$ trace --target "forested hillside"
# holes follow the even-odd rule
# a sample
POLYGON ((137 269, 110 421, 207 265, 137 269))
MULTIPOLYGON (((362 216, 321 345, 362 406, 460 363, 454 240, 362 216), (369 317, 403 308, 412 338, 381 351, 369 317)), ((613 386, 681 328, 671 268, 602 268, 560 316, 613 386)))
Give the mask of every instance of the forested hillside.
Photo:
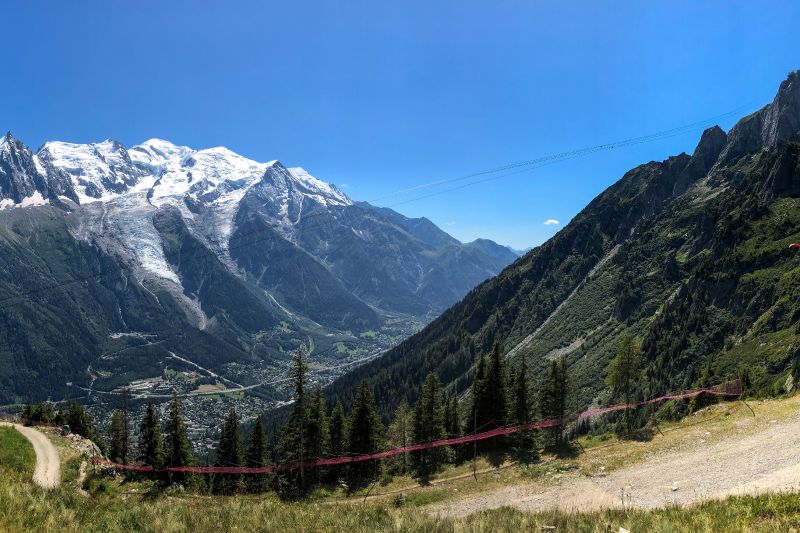
POLYGON ((607 400, 606 369, 624 331, 631 331, 642 339, 647 369, 647 394, 740 376, 758 393, 767 394, 790 386, 797 342, 796 329, 800 314, 800 264, 789 244, 800 239, 800 73, 794 72, 783 82, 773 102, 735 125, 728 134, 716 126, 704 132, 693 155, 683 154, 636 167, 597 197, 552 239, 522 257, 496 277, 484 282, 423 330, 383 356, 341 378, 328 388, 327 394, 348 401, 356 384, 365 379, 372 385, 380 413, 385 417, 403 400, 413 402, 426 373, 434 371, 448 388, 460 393, 469 387, 477 356, 499 341, 513 368, 523 356, 538 376, 553 358, 565 355, 572 378, 571 409, 607 400))

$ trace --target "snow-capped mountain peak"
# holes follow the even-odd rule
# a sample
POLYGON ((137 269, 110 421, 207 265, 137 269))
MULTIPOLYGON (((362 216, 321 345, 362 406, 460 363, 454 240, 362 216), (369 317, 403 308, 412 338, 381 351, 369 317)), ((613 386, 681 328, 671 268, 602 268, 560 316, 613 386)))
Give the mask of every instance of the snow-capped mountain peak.
POLYGON ((126 192, 138 183, 145 173, 134 164, 125 148, 118 142, 111 139, 98 143, 78 144, 54 141, 45 143, 37 154, 39 160, 46 163, 45 167, 49 166, 68 175, 80 204, 108 200, 126 192))
POLYGON ((316 198, 326 204, 330 202, 342 205, 352 205, 352 201, 340 190, 335 186, 319 179, 313 176, 301 167, 293 167, 287 169, 294 180, 300 184, 302 188, 316 198))
POLYGON ((192 154, 194 150, 186 146, 179 146, 167 141, 161 139, 153 138, 132 147, 129 151, 131 158, 139 165, 146 168, 151 167, 157 167, 163 165, 169 161, 179 161, 192 154))
POLYGON ((61 182, 56 180, 49 184, 40 162, 25 145, 13 137, 9 131, 0 140, 0 209, 17 206, 22 207, 46 204, 51 194, 59 194, 61 182))
POLYGON ((103 203, 104 209, 91 211, 105 218, 95 225, 100 229, 116 225, 120 241, 132 250, 146 268, 164 277, 163 261, 144 260, 143 256, 161 247, 151 221, 153 209, 176 208, 195 234, 223 254, 227 253, 230 237, 235 228, 235 218, 243 203, 253 206, 289 233, 314 204, 323 209, 347 207, 354 204, 340 189, 313 176, 301 167, 287 168, 277 161, 260 162, 243 156, 221 146, 197 150, 154 137, 127 150, 120 142, 110 139, 96 143, 80 144, 54 141, 45 143, 35 155, 18 141, 7 135, 2 138, 0 163, 5 160, 5 167, 0 169, 0 207, 23 207, 67 200, 80 205, 103 203), (147 268, 158 262, 159 268, 147 268))
POLYGON ((260 163, 246 158, 223 147, 217 147, 196 151, 183 147, 168 148, 162 145, 156 148, 163 154, 171 154, 170 158, 164 159, 157 170, 157 177, 150 196, 154 206, 166 203, 180 203, 187 200, 209 204, 218 204, 222 202, 237 202, 248 188, 262 179, 265 171, 272 163, 260 163), (231 198, 230 193, 236 193, 231 198))
POLYGON ((242 156, 224 147, 214 147, 197 151, 183 161, 181 166, 191 172, 199 172, 207 182, 218 184, 226 181, 231 182, 239 182, 250 179, 256 175, 259 179, 265 170, 273 163, 260 163, 242 156))
MULTIPOLYGON (((197 150, 157 138, 153 138, 127 149, 120 142, 110 139, 95 143, 82 144, 53 141, 45 143, 31 158, 36 172, 46 181, 59 183, 54 189, 59 196, 81 204, 112 200, 126 194, 148 192, 147 197, 154 205, 191 203, 218 204, 240 201, 249 189, 264 180, 268 181, 273 200, 283 204, 291 199, 295 202, 306 197, 324 206, 352 206, 352 201, 338 188, 313 176, 301 167, 286 168, 275 160, 262 163, 243 156, 223 146, 197 150)), ((5 150, 13 149, 18 142, 8 133, 0 139, 0 147, 5 150)))

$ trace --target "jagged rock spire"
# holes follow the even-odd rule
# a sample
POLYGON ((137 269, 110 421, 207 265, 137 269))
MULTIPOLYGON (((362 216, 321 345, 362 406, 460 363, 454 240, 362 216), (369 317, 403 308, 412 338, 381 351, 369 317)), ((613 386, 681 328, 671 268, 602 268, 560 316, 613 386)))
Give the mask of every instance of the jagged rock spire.
POLYGON ((800 71, 793 71, 781 84, 772 102, 758 111, 740 120, 731 130, 728 136, 728 142, 719 159, 723 162, 729 162, 739 157, 763 148, 773 148, 783 141, 800 141, 800 71))

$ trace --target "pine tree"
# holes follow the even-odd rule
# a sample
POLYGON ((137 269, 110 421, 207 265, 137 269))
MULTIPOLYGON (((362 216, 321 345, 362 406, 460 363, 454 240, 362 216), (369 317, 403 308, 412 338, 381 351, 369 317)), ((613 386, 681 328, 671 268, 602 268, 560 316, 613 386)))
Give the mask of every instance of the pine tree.
POLYGON ((452 404, 451 399, 449 394, 443 394, 443 401, 442 405, 443 413, 443 425, 444 431, 443 433, 444 437, 451 437, 451 427, 453 415, 452 410, 452 404))
POLYGON ((127 464, 129 459, 130 439, 129 406, 129 399, 127 390, 122 393, 120 408, 112 414, 111 424, 109 433, 111 438, 109 456, 111 460, 123 464, 127 464))
POLYGON ((122 414, 122 426, 120 447, 124 453, 122 457, 123 461, 127 463, 129 458, 130 448, 131 423, 130 420, 130 392, 126 387, 122 393, 120 406, 120 410, 122 414))
MULTIPOLYGON (((504 358, 500 351, 499 343, 495 343, 493 351, 487 361, 481 355, 472 389, 472 404, 468 424, 474 426, 474 431, 482 431, 492 429, 506 425, 508 416, 507 407, 506 380, 504 358)), ((484 451, 497 451, 504 446, 504 440, 501 436, 479 443, 476 447, 484 451)))
POLYGON ((139 460, 144 464, 155 468, 159 468, 163 466, 164 458, 164 448, 159 420, 156 416, 152 402, 148 402, 146 409, 145 415, 140 425, 138 449, 139 451, 139 460))
POLYGON ((90 417, 83 407, 76 402, 72 402, 67 415, 67 420, 72 433, 91 439, 93 433, 93 429, 90 417))
POLYGON ((307 402, 306 391, 307 369, 302 350, 298 350, 294 355, 290 375, 293 385, 293 406, 282 428, 278 451, 281 464, 300 464, 300 467, 280 472, 276 478, 277 490, 280 495, 285 498, 297 498, 305 495, 307 488, 305 480, 305 468, 301 465, 309 456, 309 442, 306 434, 307 428, 307 402))
POLYGON ((484 411, 489 414, 487 421, 498 427, 504 426, 507 422, 507 414, 506 376, 505 369, 504 358, 500 351, 499 343, 495 343, 486 371, 484 390, 486 400, 484 411))
MULTIPOLYGON (((414 443, 428 443, 443 438, 444 432, 444 421, 439 380, 435 373, 429 373, 424 383, 415 407, 414 416, 414 443)), ((427 479, 440 468, 445 459, 444 448, 433 448, 419 451, 412 453, 412 461, 416 475, 423 480, 427 479)))
POLYGON ((110 438, 109 455, 110 460, 117 463, 126 464, 128 451, 127 452, 126 431, 123 414, 121 410, 115 410, 112 414, 109 431, 110 438))
MULTIPOLYGON (((329 452, 333 457, 340 456, 344 453, 346 445, 346 421, 343 407, 340 401, 337 400, 331 412, 329 419, 329 452)), ((343 476, 343 468, 340 466, 333 466, 328 469, 328 475, 327 477, 329 481, 335 481, 343 476)))
POLYGON ((330 417, 330 451, 331 455, 336 456, 341 455, 345 449, 345 438, 346 434, 344 410, 341 402, 337 400, 332 410, 330 417))
POLYGON ((450 436, 450 428, 452 420, 452 414, 451 410, 452 406, 450 399, 450 394, 444 395, 443 406, 443 410, 444 432, 446 436, 450 436))
MULTIPOLYGON (((462 428, 460 416, 459 404, 457 395, 453 393, 446 399, 447 413, 445 421, 446 436, 449 438, 457 437, 462 435, 462 428)), ((450 447, 453 460, 459 460, 460 455, 463 453, 464 447, 460 445, 455 445, 450 447)))
MULTIPOLYGON (((400 448, 410 446, 413 442, 414 428, 413 424, 414 420, 414 413, 403 400, 395 411, 393 419, 387 430, 387 440, 390 448, 400 448)), ((403 453, 389 459, 390 468, 392 473, 397 474, 405 474, 409 471, 410 463, 409 453, 403 453)))
MULTIPOLYGON (((179 467, 192 466, 194 462, 190 449, 190 444, 187 437, 183 418, 181 405, 176 393, 174 391, 167 422, 166 429, 167 433, 165 451, 165 458, 166 466, 171 467, 179 467)), ((172 483, 187 484, 191 479, 191 475, 183 472, 172 472, 169 477, 172 483)))
MULTIPOLYGON (((267 437, 264 431, 263 421, 260 415, 256 420, 253 430, 248 440, 245 456, 245 465, 249 468, 261 468, 267 465, 268 452, 267 437)), ((245 479, 248 492, 257 493, 264 492, 268 486, 268 478, 266 474, 249 474, 245 479)))
MULTIPOLYGON (((350 414, 348 426, 348 452, 355 455, 370 454, 378 451, 380 435, 382 431, 381 423, 378 417, 372 393, 367 383, 363 381, 358 388, 355 400, 350 414)), ((348 464, 348 487, 352 490, 376 478, 379 465, 369 461, 348 464)))
POLYGON ((33 405, 29 403, 25 406, 21 414, 21 417, 26 420, 32 422, 41 422, 48 424, 55 422, 59 418, 63 419, 64 423, 66 423, 66 416, 60 410, 57 414, 54 409, 54 405, 49 401, 48 401, 33 405))
MULTIPOLYGON (((232 409, 222 428, 219 442, 216 453, 216 466, 229 467, 234 467, 241 466, 242 460, 241 447, 238 421, 235 409, 232 409)), ((241 482, 241 476, 237 474, 215 474, 213 480, 213 491, 218 494, 230 495, 236 493, 239 489, 241 482)))
POLYGON ((632 428, 630 406, 634 399, 634 390, 641 384, 643 355, 640 343, 629 333, 625 333, 622 337, 617 355, 610 361, 606 380, 615 392, 621 393, 626 405, 623 420, 623 427, 629 433, 632 428))
MULTIPOLYGON (((66 419, 68 424, 72 432, 85 438, 93 441, 101 450, 105 451, 105 443, 96 432, 91 417, 81 405, 74 401, 70 407, 66 419)), ((48 403, 42 405, 52 405, 48 403)))
POLYGON ((448 400, 450 416, 447 423, 447 432, 450 437, 456 437, 461 436, 462 432, 460 417, 458 398, 454 392, 448 400))
MULTIPOLYGON (((325 401, 320 387, 317 387, 308 404, 306 417, 307 421, 306 430, 308 446, 308 460, 314 460, 324 457, 328 448, 328 424, 325 407, 325 401)), ((320 468, 315 468, 307 471, 308 477, 307 482, 312 486, 320 483, 326 473, 320 468)))
MULTIPOLYGON (((693 413, 707 406, 715 403, 719 401, 719 397, 712 395, 702 393, 692 397, 687 407, 689 413, 693 413)), ((703 367, 702 371, 699 377, 693 382, 693 386, 697 388, 704 388, 711 387, 716 380, 710 363, 706 363, 703 367)))
MULTIPOLYGON (((566 406, 568 391, 568 373, 566 359, 562 357, 551 362, 550 371, 542 387, 541 404, 540 408, 542 415, 545 419, 549 419, 554 418, 564 420, 566 413, 566 406)), ((563 427, 563 423, 556 426, 551 429, 551 444, 558 446, 563 444, 564 438, 563 427)))
POLYGON ((480 354, 475 376, 471 389, 471 395, 470 418, 468 422, 470 429, 469 431, 474 433, 483 429, 483 422, 478 424, 478 419, 482 420, 488 415, 484 413, 485 391, 485 378, 486 366, 483 354, 480 354))
MULTIPOLYGON (((519 368, 513 377, 511 385, 512 392, 512 404, 511 421, 516 425, 521 425, 531 422, 526 359, 523 354, 519 368)), ((522 452, 529 453, 533 451, 534 443, 530 431, 524 431, 516 434, 515 441, 518 452, 522 452)))

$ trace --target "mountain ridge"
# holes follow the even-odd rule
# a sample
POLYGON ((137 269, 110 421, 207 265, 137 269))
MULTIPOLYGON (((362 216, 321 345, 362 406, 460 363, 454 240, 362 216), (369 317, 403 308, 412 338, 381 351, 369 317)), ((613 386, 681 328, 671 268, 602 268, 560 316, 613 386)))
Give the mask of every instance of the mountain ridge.
POLYGON ((496 340, 505 353, 512 352, 512 367, 523 357, 540 377, 552 356, 566 356, 575 380, 574 409, 605 402, 610 394, 602 377, 622 332, 628 329, 643 338, 648 367, 647 390, 658 392, 697 384, 705 375, 708 380, 736 377, 740 361, 753 375, 754 386, 765 392, 792 372, 793 335, 782 320, 771 320, 776 294, 788 299, 795 289, 787 285, 798 270, 781 249, 787 239, 800 238, 800 185, 796 148, 800 135, 800 74, 793 71, 781 85, 772 103, 736 124, 727 134, 717 126, 704 131, 692 155, 682 154, 636 166, 590 202, 575 218, 548 241, 521 257, 495 277, 483 282, 421 331, 384 355, 339 379, 327 389, 327 395, 349 400, 358 381, 367 380, 372 386, 382 415, 386 418, 402 400, 413 404, 418 386, 428 372, 435 372, 449 389, 461 393, 468 389, 477 355, 488 352, 496 340), (772 349, 759 348, 737 363, 737 347, 763 337, 774 343, 772 335, 783 340, 772 349), (731 292, 733 286, 754 299, 751 310, 719 296, 731 292), (780 280, 778 293, 767 285, 753 289, 752 280, 766 276, 780 280), (755 263, 740 257, 741 250, 752 247, 764 258, 755 263), (763 232, 783 216, 783 233, 763 232), (756 364, 761 358, 773 358, 766 371, 756 364), (782 325, 773 332, 760 321, 782 325), (760 328, 748 329, 747 320, 756 320, 760 328), (763 242, 751 241, 757 234, 763 242))
MULTIPOLYGON (((411 219, 393 211, 350 200, 339 188, 316 178, 301 167, 286 167, 277 160, 261 163, 220 147, 196 150, 154 138, 128 149, 115 140, 86 144, 47 142, 35 153, 9 133, 0 144, 0 242, 7 267, 23 273, 0 284, 0 299, 11 298, 18 309, 0 308, 0 321, 17 333, 0 353, 13 363, 0 370, 0 403, 24 399, 39 400, 51 393, 64 397, 75 394, 75 388, 106 394, 128 382, 146 379, 157 389, 161 380, 172 383, 174 370, 199 374, 186 383, 173 383, 188 394, 192 385, 212 378, 178 361, 197 361, 217 374, 253 384, 281 374, 290 353, 303 345, 323 367, 342 368, 401 339, 515 258, 503 248, 461 244, 426 219, 411 219), (78 332, 74 319, 93 326, 80 337, 59 337, 49 328, 37 327, 53 312, 46 287, 72 300, 99 298, 104 303, 73 314, 61 326, 78 332), (134 318, 125 314, 126 300, 136 287, 134 318), (50 270, 33 265, 37 256, 55 262, 50 270), (444 273, 456 262, 465 268, 441 281, 444 273), (165 338, 155 323, 174 324, 165 338), (222 343, 229 345, 228 354, 212 355, 222 343), (79 273, 61 261, 84 263, 79 273), (94 316, 95 311, 120 317, 119 321, 94 316), (30 375, 27 383, 13 381, 12 375, 30 375), (124 351, 129 357, 102 355, 124 351), (56 369, 46 373, 50 358, 56 369), (175 328, 187 332, 174 338, 175 328), (77 275, 84 287, 72 282, 77 275)), ((281 397, 273 386, 255 392, 267 398, 281 397)))

